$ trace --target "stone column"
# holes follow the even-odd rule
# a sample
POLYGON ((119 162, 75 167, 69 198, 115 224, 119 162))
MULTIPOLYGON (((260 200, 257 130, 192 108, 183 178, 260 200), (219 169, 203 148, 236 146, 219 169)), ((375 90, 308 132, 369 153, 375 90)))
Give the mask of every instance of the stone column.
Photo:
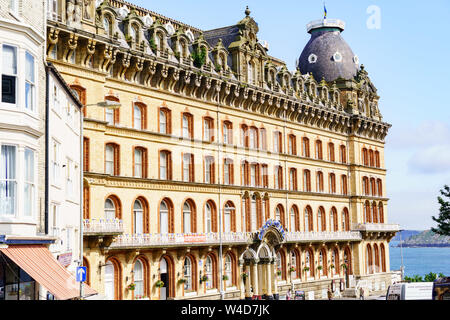
MULTIPOLYGON (((241 300, 245 299, 245 286, 244 281, 241 275, 244 273, 244 269, 243 262, 241 261, 239 261, 239 280, 240 298, 241 300)), ((248 279, 247 280, 248 282, 248 279)))
POLYGON ((272 262, 270 266, 270 271, 272 275, 272 291, 275 298, 278 298, 279 296, 278 288, 277 283, 277 278, 275 275, 275 262, 272 262))
MULTIPOLYGON (((247 300, 251 300, 251 296, 250 283, 250 279, 248 276, 247 279, 245 281, 245 299, 247 300)), ((245 266, 245 270, 247 271, 248 266, 245 266)))
POLYGON ((259 279, 258 274, 258 265, 256 260, 251 266, 251 277, 253 290, 253 294, 256 295, 258 294, 259 288, 259 282, 258 284, 259 279))
POLYGON ((258 283, 259 283, 258 287, 258 291, 257 295, 260 296, 262 296, 265 292, 264 275, 263 268, 263 264, 260 262, 258 265, 257 270, 258 268, 258 283))
POLYGON ((267 283, 267 299, 269 300, 273 300, 273 296, 272 287, 274 278, 273 269, 273 264, 269 263, 268 262, 265 266, 267 279, 266 285, 267 283))

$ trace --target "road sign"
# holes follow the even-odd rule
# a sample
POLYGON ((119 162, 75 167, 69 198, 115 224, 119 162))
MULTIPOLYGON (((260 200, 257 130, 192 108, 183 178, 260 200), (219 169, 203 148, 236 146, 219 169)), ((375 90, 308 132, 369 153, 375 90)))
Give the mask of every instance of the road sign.
POLYGON ((86 267, 77 267, 76 274, 76 278, 77 282, 85 282, 86 280, 86 267))

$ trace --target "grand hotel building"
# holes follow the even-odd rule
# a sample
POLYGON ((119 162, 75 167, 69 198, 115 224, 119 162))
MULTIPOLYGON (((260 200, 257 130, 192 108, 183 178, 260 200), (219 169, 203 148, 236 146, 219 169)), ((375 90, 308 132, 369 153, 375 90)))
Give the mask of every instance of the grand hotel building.
POLYGON ((381 293, 391 282, 388 243, 399 227, 388 223, 384 155, 384 140, 391 125, 383 122, 378 106, 379 96, 366 71, 341 36, 345 24, 338 20, 315 21, 306 27, 311 37, 300 58, 297 70, 291 73, 284 62, 268 54, 268 44, 257 41, 258 25, 247 8, 243 19, 233 26, 204 31, 120 0, 91 1, 51 0, 48 8, 47 57, 72 87, 84 105, 84 263, 88 270, 88 284, 109 299, 248 299, 254 296, 275 300, 289 289, 304 291, 307 299, 322 299, 328 288, 345 293, 360 285, 381 293), (105 100, 117 102, 120 107, 106 109, 94 105, 105 100))

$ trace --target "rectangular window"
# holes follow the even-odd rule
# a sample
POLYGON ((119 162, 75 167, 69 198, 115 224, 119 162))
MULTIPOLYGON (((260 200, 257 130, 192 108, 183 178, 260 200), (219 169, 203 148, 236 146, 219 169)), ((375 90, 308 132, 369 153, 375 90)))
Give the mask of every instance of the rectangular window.
POLYGON ((2 56, 3 60, 2 69, 2 102, 12 104, 16 104, 17 68, 17 48, 7 45, 3 45, 2 56))
POLYGON ((215 183, 214 178, 214 158, 210 157, 206 157, 205 160, 205 183, 215 183))
POLYGON ((57 21, 58 19, 58 0, 48 0, 48 5, 47 10, 48 14, 48 18, 57 21))
POLYGON ((183 181, 185 182, 189 182, 190 180, 191 162, 191 155, 189 154, 184 154, 183 157, 183 181))
POLYGON ((25 173, 24 196, 24 216, 32 216, 33 214, 35 188, 34 178, 35 174, 34 159, 34 152, 29 149, 25 149, 25 173))
POLYGON ((268 188, 269 187, 268 178, 268 166, 264 164, 263 166, 262 164, 262 178, 263 186, 264 188, 268 188))
POLYGON ((105 111, 105 120, 107 121, 108 125, 114 125, 114 110, 110 108, 107 108, 105 111))
POLYGON ((72 249, 72 242, 73 238, 72 233, 73 232, 72 227, 67 227, 66 232, 66 251, 71 251, 72 249))
POLYGON ((25 89, 25 108, 34 111, 35 82, 35 61, 33 56, 27 52, 26 51, 26 56, 25 89))
POLYGON ((105 173, 110 175, 114 175, 114 147, 110 145, 107 145, 106 148, 105 170, 105 173))
POLYGON ((66 194, 68 197, 72 197, 73 195, 74 186, 73 185, 73 174, 74 176, 73 169, 73 161, 67 158, 66 165, 66 194))
POLYGON ((17 192, 16 169, 16 146, 10 146, 2 145, 1 147, 0 170, 0 215, 13 215, 16 213, 17 199, 17 192))
POLYGON ((141 178, 142 178, 143 157, 143 153, 142 150, 136 149, 135 148, 134 155, 134 177, 141 178))
POLYGON ((57 141, 53 140, 52 143, 51 167, 51 174, 52 182, 57 186, 60 182, 60 172, 61 168, 60 161, 60 145, 57 141))

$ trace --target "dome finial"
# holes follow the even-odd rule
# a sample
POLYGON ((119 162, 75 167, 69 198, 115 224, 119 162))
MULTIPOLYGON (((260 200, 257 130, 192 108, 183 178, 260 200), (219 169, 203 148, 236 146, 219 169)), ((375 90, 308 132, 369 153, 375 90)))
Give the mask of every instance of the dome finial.
POLYGON ((246 6, 246 8, 245 12, 246 16, 250 16, 251 12, 252 11, 250 11, 248 6, 246 6))

